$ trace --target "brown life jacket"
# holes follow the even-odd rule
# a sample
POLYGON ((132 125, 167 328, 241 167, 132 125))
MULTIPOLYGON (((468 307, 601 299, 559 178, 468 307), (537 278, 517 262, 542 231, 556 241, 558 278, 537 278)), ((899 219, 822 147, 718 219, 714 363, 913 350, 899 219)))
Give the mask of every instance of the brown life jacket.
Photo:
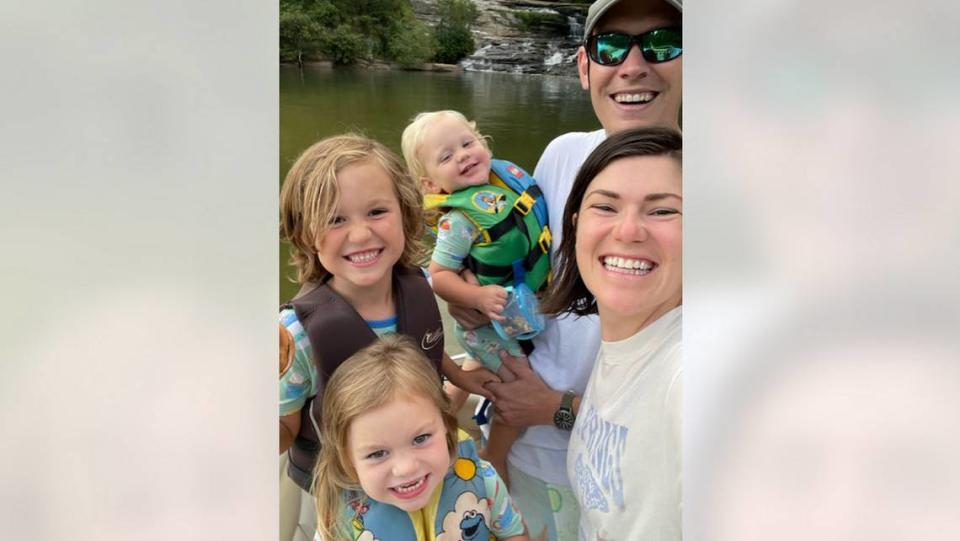
MULTIPOLYGON (((317 369, 317 396, 308 399, 301 410, 300 431, 288 452, 289 460, 288 474, 300 487, 309 492, 311 488, 312 472, 320 447, 319 430, 323 389, 336 368, 354 353, 376 340, 376 334, 350 304, 326 284, 322 284, 308 291, 301 290, 293 300, 280 308, 293 308, 309 339, 313 352, 313 360, 317 369)), ((397 316, 397 332, 412 338, 437 369, 439 378, 441 360, 444 349, 443 329, 439 311, 432 289, 420 270, 397 265, 393 270, 393 290, 397 316)))

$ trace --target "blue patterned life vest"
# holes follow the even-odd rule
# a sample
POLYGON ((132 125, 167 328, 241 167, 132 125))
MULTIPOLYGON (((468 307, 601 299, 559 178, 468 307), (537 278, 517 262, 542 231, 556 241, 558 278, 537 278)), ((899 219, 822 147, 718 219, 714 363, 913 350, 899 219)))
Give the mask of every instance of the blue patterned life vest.
POLYGON ((491 532, 494 516, 505 511, 493 509, 495 495, 487 495, 484 478, 497 475, 495 471, 488 463, 480 461, 473 441, 464 431, 458 430, 458 457, 425 507, 421 510, 409 513, 395 507, 377 502, 360 493, 352 492, 347 494, 341 525, 348 525, 341 530, 349 530, 353 541, 458 541, 462 539, 470 541, 495 541, 495 536, 491 532))

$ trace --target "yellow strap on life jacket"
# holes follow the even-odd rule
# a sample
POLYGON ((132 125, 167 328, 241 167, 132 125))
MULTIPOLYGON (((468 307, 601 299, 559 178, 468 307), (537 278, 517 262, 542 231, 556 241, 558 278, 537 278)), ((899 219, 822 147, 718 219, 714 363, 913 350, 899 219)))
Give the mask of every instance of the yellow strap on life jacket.
POLYGON ((526 216, 534 206, 536 200, 527 191, 523 191, 518 197, 513 206, 521 215, 526 216))
POLYGON ((552 235, 550 231, 549 226, 544 226, 544 227, 538 239, 538 244, 540 248, 544 254, 548 254, 551 247, 552 241, 552 235))

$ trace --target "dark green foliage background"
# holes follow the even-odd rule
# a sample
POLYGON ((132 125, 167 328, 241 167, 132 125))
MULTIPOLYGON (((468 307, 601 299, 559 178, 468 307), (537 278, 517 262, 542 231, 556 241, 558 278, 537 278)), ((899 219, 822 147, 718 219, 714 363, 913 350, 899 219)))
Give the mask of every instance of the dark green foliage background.
POLYGON ((282 61, 330 60, 338 64, 351 64, 361 60, 381 60, 395 62, 403 66, 411 66, 430 61, 454 63, 471 54, 475 46, 470 30, 479 13, 471 0, 442 0, 438 1, 439 20, 433 28, 415 18, 409 0, 280 0, 279 32, 280 38, 280 57, 282 61))

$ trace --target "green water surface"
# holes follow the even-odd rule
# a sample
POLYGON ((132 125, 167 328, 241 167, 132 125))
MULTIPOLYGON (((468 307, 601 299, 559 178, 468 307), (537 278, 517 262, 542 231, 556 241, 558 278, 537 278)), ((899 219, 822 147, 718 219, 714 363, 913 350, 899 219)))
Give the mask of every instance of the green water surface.
MULTIPOLYGON (((548 142, 563 132, 599 129, 586 92, 580 89, 578 79, 540 76, 474 72, 449 73, 307 68, 301 72, 296 66, 280 66, 280 183, 299 153, 319 139, 348 131, 356 131, 378 140, 400 154, 400 136, 408 121, 418 112, 454 108, 476 122, 481 132, 491 137, 490 144, 495 157, 514 161, 532 173, 538 159, 548 142)), ((280 301, 289 300, 300 287, 289 279, 296 274, 287 264, 288 246, 280 244, 280 301)), ((454 354, 459 348, 448 340, 447 350, 454 354)))

